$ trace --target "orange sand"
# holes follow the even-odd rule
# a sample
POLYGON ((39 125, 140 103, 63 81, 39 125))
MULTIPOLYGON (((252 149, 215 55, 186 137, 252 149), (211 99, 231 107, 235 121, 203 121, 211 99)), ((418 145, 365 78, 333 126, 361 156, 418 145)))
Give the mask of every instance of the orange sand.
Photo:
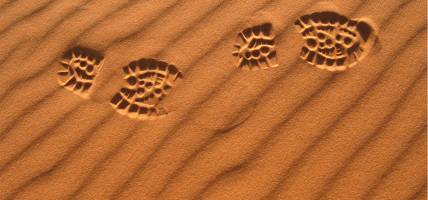
POLYGON ((426 153, 427 27, 427 3, 423 0, 332 0, 321 2, 306 0, 174 0, 150 1, 60 0, 0 0, 0 199, 216 199, 288 199, 426 199, 426 153), (335 73, 317 68, 299 57, 304 40, 293 23, 301 16, 322 11, 334 11, 351 19, 366 20, 373 28, 374 44, 365 50, 366 55, 351 68, 335 73), (113 96, 126 84, 122 67, 139 58, 154 58, 174 64, 184 76, 175 82, 171 92, 159 103, 169 111, 166 116, 147 120, 133 119, 109 105, 113 96), (104 57, 102 70, 97 74, 88 98, 84 98, 58 84, 57 75, 63 54, 74 46, 83 46, 98 52, 104 57), (272 23, 277 66, 261 70, 244 70, 237 67, 238 57, 232 55, 239 31, 265 23, 272 23))

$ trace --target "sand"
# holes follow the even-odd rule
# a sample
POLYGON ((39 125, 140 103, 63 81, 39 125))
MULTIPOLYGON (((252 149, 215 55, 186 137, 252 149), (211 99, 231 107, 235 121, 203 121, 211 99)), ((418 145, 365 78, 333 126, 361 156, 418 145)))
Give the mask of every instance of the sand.
POLYGON ((305 0, 197 0, 130 1, 80 0, 0 0, 0 199, 249 199, 426 199, 427 154, 426 150, 427 32, 427 3, 423 0, 333 0, 324 2, 305 0), (333 67, 308 58, 310 53, 301 53, 302 46, 311 47, 310 37, 305 36, 296 21, 312 13, 333 12, 359 24, 353 36, 347 33, 354 43, 359 43, 361 50, 353 50, 357 57, 348 56, 344 65, 333 67), (246 51, 254 51, 265 46, 266 52, 254 66, 244 61, 246 51), (146 89, 143 95, 154 94, 140 103, 132 94, 139 88, 146 89), (139 76, 154 77, 155 89, 150 93, 146 84, 139 76), (69 53, 74 47, 82 47, 93 53, 84 56, 69 53), (76 75, 80 66, 86 76, 67 85, 68 78, 76 75), (270 31, 243 37, 249 31, 254 34, 264 23, 272 27, 270 31), (265 45, 248 46, 249 40, 256 37, 265 45), (87 90, 76 88, 77 82, 90 83, 87 90), (71 60, 86 61, 82 66, 72 64, 71 60), (143 58, 154 60, 147 63, 143 58), (123 95, 114 100, 116 94, 123 95))

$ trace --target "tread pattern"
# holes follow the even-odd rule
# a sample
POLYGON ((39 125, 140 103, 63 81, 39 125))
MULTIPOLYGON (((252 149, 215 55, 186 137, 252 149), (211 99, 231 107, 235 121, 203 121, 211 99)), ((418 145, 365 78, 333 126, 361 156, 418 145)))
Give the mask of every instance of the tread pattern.
POLYGON ((237 65, 240 68, 247 68, 251 70, 258 69, 265 69, 278 66, 275 59, 276 55, 276 51, 274 42, 274 38, 272 35, 272 23, 265 23, 263 24, 248 28, 242 31, 238 34, 240 42, 234 45, 239 49, 231 53, 239 58, 237 65))
POLYGON ((317 12, 307 15, 301 16, 295 23, 306 42, 302 48, 300 57, 310 64, 322 69, 325 69, 329 71, 342 71, 353 66, 365 56, 372 43, 373 33, 373 27, 364 21, 348 19, 347 17, 334 12, 327 11, 323 12, 317 12))
POLYGON ((126 86, 122 87, 118 93, 111 99, 111 105, 120 113, 128 116, 132 118, 143 119, 153 119, 167 114, 166 109, 158 106, 159 102, 167 95, 174 84, 174 81, 182 77, 182 75, 175 65, 170 64, 166 62, 154 59, 144 59, 144 58, 137 61, 133 61, 123 68, 125 74, 126 86))
POLYGON ((103 57, 97 52, 93 50, 87 48, 81 47, 74 47, 65 53, 62 60, 60 61, 61 69, 57 72, 58 76, 58 81, 60 85, 71 91, 76 94, 85 98, 88 98, 90 90, 93 84, 97 74, 101 71, 103 62, 103 57))

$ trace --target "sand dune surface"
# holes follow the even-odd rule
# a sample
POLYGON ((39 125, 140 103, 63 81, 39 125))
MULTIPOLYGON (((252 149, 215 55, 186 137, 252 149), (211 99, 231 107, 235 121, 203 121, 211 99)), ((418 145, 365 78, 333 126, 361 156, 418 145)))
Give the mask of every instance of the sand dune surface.
POLYGON ((427 187, 427 2, 423 0, 326 0, 235 0, 146 0, 0 0, 0 199, 50 200, 69 199, 209 199, 217 200, 296 199, 385 199, 389 200, 426 199, 427 187))

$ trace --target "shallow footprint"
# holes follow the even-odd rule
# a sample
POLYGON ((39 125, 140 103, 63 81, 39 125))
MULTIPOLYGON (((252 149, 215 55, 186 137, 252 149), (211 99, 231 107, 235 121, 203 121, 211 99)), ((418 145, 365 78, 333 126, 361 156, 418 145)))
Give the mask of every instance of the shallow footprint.
POLYGON ((121 114, 126 115, 132 118, 143 119, 155 119, 167 114, 167 110, 158 105, 164 96, 168 94, 174 83, 178 78, 182 78, 181 72, 177 69, 175 65, 169 64, 163 61, 152 59, 141 59, 137 61, 133 61, 123 68, 125 75, 124 79, 126 80, 127 84, 123 87, 114 96, 111 100, 111 104, 115 110, 121 114))
POLYGON ((265 69, 279 66, 276 62, 276 51, 274 41, 274 37, 272 33, 272 23, 266 23, 252 27, 247 28, 238 34, 238 41, 235 45, 238 49, 231 54, 238 57, 237 67, 241 68, 247 68, 251 70, 258 69, 265 69))
POLYGON ((316 67, 330 71, 341 71, 353 66, 364 58, 373 44, 374 33, 372 26, 362 20, 349 19, 345 16, 339 14, 335 12, 327 11, 323 12, 316 12, 309 15, 301 16, 295 23, 306 42, 302 49, 300 57, 309 63, 316 66, 316 67))
POLYGON ((82 47, 74 47, 65 53, 62 60, 60 61, 61 69, 57 72, 58 76, 58 80, 59 84, 67 89, 80 96, 84 98, 88 98, 90 90, 98 73, 101 71, 104 57, 94 50, 82 47))

